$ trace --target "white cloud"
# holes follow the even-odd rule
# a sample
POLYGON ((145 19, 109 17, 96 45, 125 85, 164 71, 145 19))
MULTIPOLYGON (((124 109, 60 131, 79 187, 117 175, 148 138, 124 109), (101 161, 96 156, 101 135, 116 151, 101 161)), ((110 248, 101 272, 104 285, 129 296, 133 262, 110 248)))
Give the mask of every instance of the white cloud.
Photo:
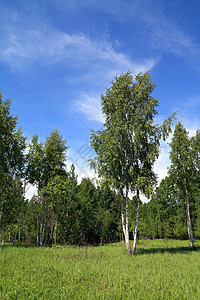
POLYGON ((165 16, 157 14, 157 16, 153 15, 149 15, 146 19, 143 20, 146 25, 149 29, 151 33, 150 38, 151 36, 151 47, 159 49, 168 52, 172 53, 181 57, 184 59, 194 67, 196 68, 195 61, 200 58, 200 52, 198 48, 188 35, 186 34, 174 24, 165 18, 165 16))
POLYGON ((76 63, 83 65, 96 60, 101 60, 113 62, 117 62, 121 61, 127 65, 128 65, 128 61, 124 55, 115 53, 114 51, 108 43, 99 43, 91 40, 83 34, 68 34, 68 33, 59 31, 47 24, 39 22, 35 24, 25 27, 17 23, 16 26, 8 26, 7 31, 0 49, 1 56, 1 60, 8 64, 13 68, 17 68, 21 65, 24 66, 39 61, 50 64, 64 61, 69 64, 76 63))
POLYGON ((91 96, 84 94, 80 97, 80 99, 76 101, 75 105, 75 109, 85 114, 86 116, 89 120, 96 121, 102 123, 104 122, 104 118, 102 112, 101 113, 100 101, 100 97, 96 96, 91 96))
POLYGON ((178 24, 177 20, 175 20, 165 12, 165 4, 159 1, 147 0, 121 1, 123 0, 102 0, 98 1, 90 0, 83 1, 59 0, 60 1, 51 0, 56 3, 56 8, 60 7, 69 10, 67 9, 79 10, 85 8, 91 8, 102 11, 107 14, 114 16, 118 22, 126 23, 130 24, 137 23, 143 31, 143 39, 146 43, 148 37, 148 46, 156 48, 179 55, 183 57, 191 62, 200 57, 200 52, 197 46, 190 36, 182 30, 178 24))
MULTIPOLYGON (((89 94, 83 93, 78 97, 80 98, 75 101, 74 110, 79 111, 84 114, 87 118, 89 120, 95 121, 103 123, 104 121, 104 117, 101 111, 100 100, 100 93, 98 96, 95 92, 95 94, 89 94)), ((133 69, 134 71, 132 74, 133 76, 141 72, 143 73, 146 72, 154 66, 157 62, 153 60, 147 60, 149 61, 144 61, 144 63, 132 65, 129 69, 133 69)), ((120 74, 127 71, 127 69, 124 65, 120 70, 120 66, 116 66, 119 68, 113 69, 112 68, 106 72, 106 79, 111 81, 116 75, 116 74, 120 74)), ((96 75, 96 81, 98 76, 99 80, 101 80, 102 76, 103 76, 102 71, 96 75)))
POLYGON ((193 39, 182 28, 178 23, 177 19, 173 19, 165 10, 165 4, 159 1, 147 0, 124 1, 120 0, 112 1, 106 0, 108 1, 103 0, 96 2, 92 0, 82 1, 73 1, 73 6, 71 1, 67 1, 59 0, 59 4, 61 7, 66 9, 73 8, 73 10, 78 10, 89 7, 98 10, 102 11, 107 14, 112 15, 119 22, 126 23, 130 25, 137 24, 143 34, 141 42, 147 47, 157 49, 166 52, 172 53, 181 57, 195 69, 200 70, 200 52, 199 48, 193 39))
POLYGON ((150 0, 145 1, 146 6, 139 1, 135 1, 138 3, 137 8, 137 14, 136 18, 139 23, 144 26, 146 39, 144 40, 147 42, 148 46, 162 51, 171 53, 181 57, 195 69, 200 70, 200 66, 199 62, 200 56, 200 51, 197 45, 193 39, 178 25, 177 21, 171 18, 165 13, 164 6, 160 3, 154 3, 150 0))
POLYGON ((134 62, 124 53, 117 52, 112 44, 104 39, 93 40, 89 37, 83 34, 70 34, 66 32, 58 30, 47 23, 39 21, 35 19, 30 20, 15 13, 13 18, 9 18, 9 23, 5 17, 1 31, 2 38, 0 48, 0 62, 9 65, 12 70, 17 72, 25 70, 35 63, 39 63, 41 65, 47 65, 60 63, 79 68, 83 67, 88 70, 85 73, 93 71, 93 75, 98 72, 105 74, 102 76, 111 79, 117 73, 121 73, 129 69, 137 72, 139 71, 145 71, 151 68, 158 63, 158 59, 149 59, 138 64, 134 62))
MULTIPOLYGON (((113 74, 124 72, 128 69, 132 70, 137 69, 137 63, 131 61, 127 55, 116 51, 111 43, 102 39, 94 41, 83 34, 71 34, 57 30, 47 23, 39 21, 36 18, 29 21, 25 16, 20 16, 16 12, 8 14, 6 19, 4 16, 1 32, 4 33, 0 48, 0 60, 10 66, 13 70, 18 69, 22 69, 35 62, 50 64, 62 62, 71 65, 82 66, 89 65, 94 67, 95 63, 99 67, 103 62, 105 73, 109 78, 113 78, 113 74)), ((109 1, 101 0, 98 4, 95 0, 79 1, 74 1, 52 0, 55 5, 55 9, 61 8, 67 11, 71 8, 80 10, 88 7, 100 10, 107 14, 112 14, 118 22, 125 22, 139 25, 142 33, 142 42, 149 47, 153 47, 162 51, 169 52, 181 56, 195 68, 199 68, 199 64, 200 52, 194 41, 178 26, 176 21, 168 18, 165 13, 162 5, 149 0, 139 1, 109 1)), ((154 58, 143 64, 148 66, 150 70, 157 62, 154 58)), ((96 66, 95 70, 99 70, 96 66)))

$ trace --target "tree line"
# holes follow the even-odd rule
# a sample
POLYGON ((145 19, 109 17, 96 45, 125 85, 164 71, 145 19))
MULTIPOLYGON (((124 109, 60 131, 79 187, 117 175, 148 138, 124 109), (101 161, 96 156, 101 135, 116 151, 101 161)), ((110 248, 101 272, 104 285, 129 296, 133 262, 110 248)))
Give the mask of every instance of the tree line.
POLYGON ((168 175, 160 183, 154 192, 151 201, 148 203, 143 205, 143 209, 141 213, 141 235, 151 238, 165 238, 169 237, 174 238, 185 239, 189 237, 191 247, 194 248, 194 238, 200 238, 200 180, 200 131, 197 129, 195 136, 189 138, 189 134, 182 124, 179 121, 175 128, 170 146, 170 154, 171 164, 168 170, 168 175))
POLYGON ((6 240, 15 243, 16 241, 21 242, 40 245, 47 244, 50 246, 54 243, 82 244, 95 244, 113 242, 119 240, 120 230, 120 211, 119 198, 111 188, 107 181, 103 181, 94 183, 90 178, 83 178, 80 184, 78 184, 74 164, 69 171, 66 170, 67 150, 68 149, 67 142, 59 132, 55 130, 41 143, 37 134, 33 136, 31 142, 27 143, 26 138, 23 134, 21 129, 17 129, 17 117, 12 116, 10 112, 11 100, 3 100, 0 94, 0 152, 0 231, 2 243, 6 240), (37 192, 30 201, 25 198, 25 192, 29 184, 37 186, 37 192))
POLYGON ((43 142, 39 141, 38 135, 34 135, 27 149, 27 143, 21 129, 17 129, 17 118, 10 114, 10 100, 3 101, 0 95, 0 152, 0 220, 1 240, 16 241, 34 243, 39 245, 57 243, 80 244, 95 244, 118 241, 124 238, 127 254, 135 254, 137 238, 161 238, 165 237, 180 238, 189 237, 190 244, 194 249, 194 239, 200 236, 199 183, 200 157, 200 133, 198 129, 195 137, 190 138, 182 123, 177 122, 170 145, 170 154, 171 164, 166 178, 157 187, 157 176, 154 171, 153 166, 160 153, 160 141, 166 139, 172 131, 172 126, 177 114, 173 114, 161 124, 155 124, 155 118, 157 114, 158 100, 152 96, 156 86, 153 82, 150 73, 139 74, 134 77, 129 71, 112 80, 111 86, 101 98, 101 105, 105 120, 102 131, 92 131, 90 135, 92 148, 96 151, 96 158, 91 161, 91 166, 98 172, 99 180, 95 182, 88 178, 83 178, 79 185, 74 165, 70 171, 66 171, 66 161, 68 146, 66 141, 58 130, 54 130, 43 142), (37 194, 29 201, 24 197, 27 184, 34 184, 37 188, 37 194), (143 204, 140 198, 141 193, 152 200, 143 204), (134 240, 131 248, 130 240, 134 240))

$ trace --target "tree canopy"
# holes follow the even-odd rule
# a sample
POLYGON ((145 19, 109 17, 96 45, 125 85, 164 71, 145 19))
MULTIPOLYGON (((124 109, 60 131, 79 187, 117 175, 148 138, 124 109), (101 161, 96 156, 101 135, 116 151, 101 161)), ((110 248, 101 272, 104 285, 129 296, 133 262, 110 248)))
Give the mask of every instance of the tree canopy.
MULTIPOLYGON (((137 201, 138 205, 137 212, 137 216, 139 213, 139 202, 140 204, 139 193, 141 192, 148 196, 152 192, 152 188, 156 181, 156 176, 153 169, 154 162, 159 156, 161 138, 165 139, 171 131, 171 125, 176 114, 171 115, 162 125, 153 123, 157 113, 158 99, 155 99, 152 95, 156 86, 152 81, 150 73, 148 72, 142 75, 141 73, 133 77, 129 71, 117 77, 111 82, 111 87, 107 89, 105 95, 101 95, 101 101, 102 111, 105 117, 103 129, 96 132, 91 132, 91 144, 97 154, 95 163, 99 175, 107 178, 112 181, 113 186, 121 192, 122 196, 122 220, 124 233, 126 242, 127 251, 130 255, 129 235, 128 234, 128 191, 137 192, 137 201), (124 217, 124 206, 126 206, 126 223, 124 217)), ((136 221, 134 240, 133 253, 135 252, 138 217, 136 221)))

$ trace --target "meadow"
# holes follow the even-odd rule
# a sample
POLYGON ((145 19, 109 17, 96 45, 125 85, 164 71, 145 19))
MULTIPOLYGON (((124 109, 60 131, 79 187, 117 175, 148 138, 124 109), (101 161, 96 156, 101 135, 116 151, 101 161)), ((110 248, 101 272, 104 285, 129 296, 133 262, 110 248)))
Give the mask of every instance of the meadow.
POLYGON ((40 248, 22 245, 13 246, 6 244, 0 247, 0 299, 116 299, 191 299, 200 299, 200 241, 196 241, 197 251, 190 250, 188 241, 163 240, 141 240, 138 245, 135 256, 127 256, 124 246, 120 243, 94 247, 71 247, 53 248, 42 247, 40 248))

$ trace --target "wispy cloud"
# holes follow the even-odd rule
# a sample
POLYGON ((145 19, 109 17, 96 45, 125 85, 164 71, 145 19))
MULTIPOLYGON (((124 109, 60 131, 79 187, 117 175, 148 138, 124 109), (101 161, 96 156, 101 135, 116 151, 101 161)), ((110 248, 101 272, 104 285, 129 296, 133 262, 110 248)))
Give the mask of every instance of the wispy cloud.
MULTIPOLYGON (((74 109, 82 113, 86 116, 88 120, 96 121, 102 123, 104 122, 104 117, 101 111, 100 100, 100 95, 99 95, 95 93, 91 94, 82 93, 75 102, 74 109)), ((155 64, 155 61, 151 60, 147 61, 146 61, 142 64, 133 64, 131 69, 131 64, 129 70, 133 69, 135 71, 131 74, 134 75, 140 72, 145 72, 152 68, 155 64)), ((116 70, 115 68, 111 68, 107 70, 105 77, 110 80, 114 78, 115 76, 127 71, 127 68, 123 65, 120 70, 120 67, 116 65, 116 70)), ((103 76, 102 71, 101 74, 103 76)), ((99 76, 100 74, 96 75, 99 76)))
POLYGON ((193 66, 195 69, 199 69, 200 65, 199 64, 200 55, 200 51, 195 42, 174 23, 168 20, 165 15, 159 13, 156 15, 150 13, 143 17, 143 21, 145 25, 148 29, 150 34, 149 35, 150 44, 149 44, 152 48, 159 49, 165 52, 172 53, 183 58, 186 62, 193 66))
POLYGON ((200 95, 194 95, 196 96, 192 96, 187 99, 183 104, 182 102, 182 106, 184 106, 188 111, 189 107, 190 109, 193 108, 198 110, 200 103, 200 95))
MULTIPOLYGON (((180 57, 183 59, 195 69, 199 71, 200 69, 200 49, 188 33, 183 30, 176 20, 169 16, 165 9, 164 3, 158 1, 148 0, 138 0, 132 1, 120 0, 112 1, 106 0, 95 1, 91 0, 81 1, 59 0, 56 4, 61 7, 67 9, 71 9, 72 11, 89 8, 102 11, 107 14, 113 16, 118 21, 116 22, 129 23, 131 27, 133 24, 137 24, 143 34, 140 43, 144 43, 145 47, 156 49, 164 52, 171 53, 180 57)), ((55 0, 51 1, 55 3, 55 0)))
POLYGON ((124 16, 124 20, 131 21, 131 13, 134 13, 135 21, 143 28, 144 36, 144 41, 148 46, 148 47, 160 50, 160 51, 174 54, 182 58, 188 63, 195 69, 199 71, 200 69, 200 49, 192 38, 183 29, 178 23, 177 20, 170 18, 168 14, 166 14, 164 6, 161 3, 150 0, 146 0, 142 1, 136 0, 124 16))
POLYGON ((114 74, 123 72, 129 69, 134 69, 143 71, 154 66, 159 61, 156 59, 148 59, 141 63, 133 62, 126 54, 116 51, 112 43, 103 39, 94 40, 82 33, 76 34, 69 34, 68 32, 60 31, 44 21, 38 20, 37 18, 29 22, 25 16, 21 16, 16 13, 13 13, 13 17, 8 20, 4 17, 4 23, 2 27, 1 34, 2 38, 0 46, 0 62, 6 64, 14 71, 24 70, 31 67, 34 63, 40 63, 40 65, 51 64, 64 63, 75 68, 88 67, 94 71, 104 70, 104 75, 111 79, 114 74))
POLYGON ((96 121, 102 123, 104 122, 104 118, 102 112, 101 113, 100 100, 100 96, 95 95, 91 96, 86 94, 83 94, 75 103, 75 109, 86 115, 87 118, 92 121, 96 121))
MULTIPOLYGON (((33 20, 29 23, 26 18, 23 21, 16 12, 9 22, 4 21, 4 33, 2 36, 2 42, 0 46, 0 62, 5 64, 10 67, 13 72, 26 74, 27 70, 31 69, 33 65, 45 66, 61 64, 79 71, 76 76, 68 80, 91 83, 99 86, 100 92, 113 78, 113 77, 129 70, 133 71, 133 74, 146 71, 153 68, 159 61, 159 58, 154 58, 144 59, 140 61, 134 61, 127 55, 116 50, 114 46, 111 42, 104 39, 94 40, 82 33, 76 34, 70 34, 66 32, 60 31, 53 27, 48 23, 36 19, 32 22, 33 20)), ((95 120, 99 122, 103 122, 103 118, 100 107, 98 94, 92 92, 88 93, 82 91, 78 91, 79 97, 76 95, 75 109, 80 111, 90 120, 95 120)))

